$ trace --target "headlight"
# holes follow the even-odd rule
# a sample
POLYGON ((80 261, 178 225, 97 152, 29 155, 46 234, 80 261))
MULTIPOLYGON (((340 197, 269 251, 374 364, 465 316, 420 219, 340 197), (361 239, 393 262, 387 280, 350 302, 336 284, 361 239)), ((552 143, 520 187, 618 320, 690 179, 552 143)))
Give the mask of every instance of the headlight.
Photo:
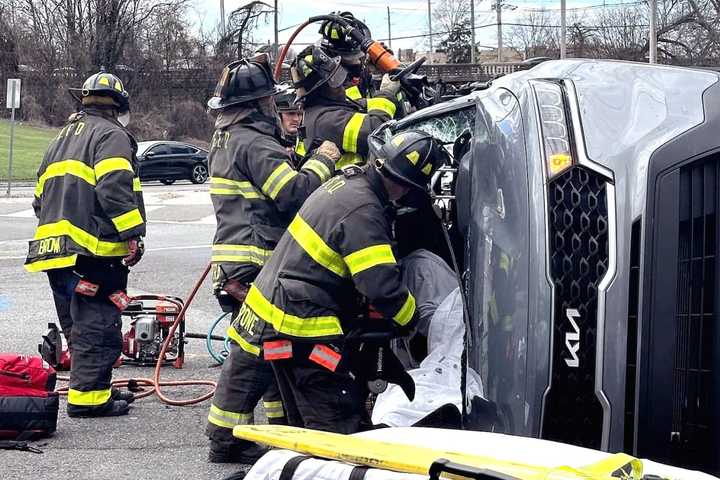
POLYGON ((533 84, 539 113, 541 133, 543 141, 545 161, 549 180, 565 171, 574 164, 572 152, 572 141, 566 113, 566 106, 561 85, 547 81, 538 81, 533 84))

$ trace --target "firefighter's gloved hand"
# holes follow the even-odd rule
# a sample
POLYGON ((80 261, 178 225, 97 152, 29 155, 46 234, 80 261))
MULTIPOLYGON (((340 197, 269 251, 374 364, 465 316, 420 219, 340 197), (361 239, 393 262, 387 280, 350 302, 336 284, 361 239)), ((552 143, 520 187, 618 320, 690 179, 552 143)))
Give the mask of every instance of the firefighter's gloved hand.
POLYGON ((144 243, 142 237, 138 237, 128 240, 128 246, 129 254, 125 257, 122 260, 123 265, 130 267, 135 265, 139 262, 142 257, 144 253, 144 243))
POLYGON ((387 92, 393 96, 397 94, 400 90, 401 85, 399 81, 395 81, 391 80, 388 74, 384 74, 382 78, 380 87, 380 91, 387 92))
POLYGON ((316 150, 316 153, 327 157, 334 162, 336 162, 341 158, 341 154, 337 146, 333 142, 325 140, 316 150))

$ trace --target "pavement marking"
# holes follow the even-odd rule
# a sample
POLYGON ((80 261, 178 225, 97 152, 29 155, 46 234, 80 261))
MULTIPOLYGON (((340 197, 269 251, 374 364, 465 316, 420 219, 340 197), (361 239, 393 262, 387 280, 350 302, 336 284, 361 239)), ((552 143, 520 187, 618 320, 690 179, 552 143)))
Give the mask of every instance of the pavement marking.
POLYGON ((10 214, 6 214, 0 215, 0 217, 22 218, 34 218, 35 216, 34 209, 29 209, 23 210, 16 212, 14 212, 10 214))

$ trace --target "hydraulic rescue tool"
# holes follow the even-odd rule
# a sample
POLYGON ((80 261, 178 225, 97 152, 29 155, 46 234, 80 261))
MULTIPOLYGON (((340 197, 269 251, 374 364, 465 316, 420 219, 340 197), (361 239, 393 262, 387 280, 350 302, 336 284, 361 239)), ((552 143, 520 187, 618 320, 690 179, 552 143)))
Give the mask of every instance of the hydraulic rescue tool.
POLYGON ((367 36, 367 30, 359 27, 355 22, 340 15, 331 14, 310 17, 295 30, 283 48, 276 63, 274 74, 276 79, 280 78, 283 62, 292 43, 297 35, 306 27, 312 23, 331 21, 344 26, 343 33, 349 40, 356 42, 367 55, 368 60, 379 72, 389 74, 391 79, 400 82, 402 89, 415 107, 419 109, 429 106, 435 102, 435 92, 430 86, 425 75, 416 73, 426 60, 424 56, 404 67, 381 42, 372 39, 367 36))

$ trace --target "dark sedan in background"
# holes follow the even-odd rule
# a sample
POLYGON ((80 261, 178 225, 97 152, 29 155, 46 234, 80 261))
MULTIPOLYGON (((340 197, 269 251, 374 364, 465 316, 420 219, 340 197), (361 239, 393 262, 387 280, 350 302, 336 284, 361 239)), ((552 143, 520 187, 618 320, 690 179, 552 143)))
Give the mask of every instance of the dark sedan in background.
POLYGON ((196 184, 201 184, 206 182, 208 178, 208 165, 207 160, 208 152, 198 147, 186 143, 171 141, 147 141, 138 143, 138 150, 137 155, 140 168, 140 181, 160 181, 168 186, 178 180, 189 180, 196 184))

